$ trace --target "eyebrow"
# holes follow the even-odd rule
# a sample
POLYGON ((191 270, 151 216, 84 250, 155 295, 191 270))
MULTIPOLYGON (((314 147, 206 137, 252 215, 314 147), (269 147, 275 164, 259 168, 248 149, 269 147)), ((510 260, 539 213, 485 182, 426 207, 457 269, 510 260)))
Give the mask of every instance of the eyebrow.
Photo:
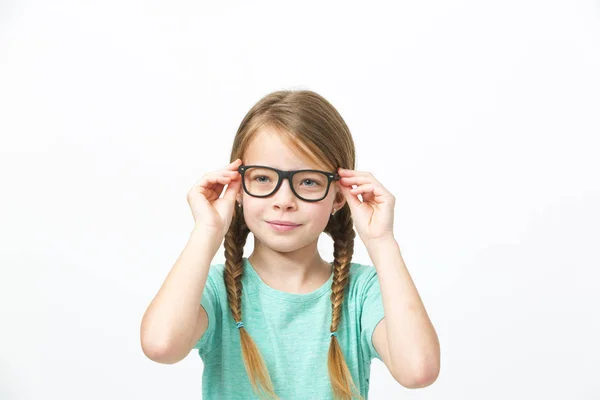
POLYGON ((274 168, 277 169, 284 171, 288 171, 307 170, 313 170, 328 171, 328 169, 318 168, 320 167, 311 167, 305 166, 298 168, 285 169, 281 168, 275 167, 271 165, 263 163, 244 163, 244 165, 257 165, 274 168))

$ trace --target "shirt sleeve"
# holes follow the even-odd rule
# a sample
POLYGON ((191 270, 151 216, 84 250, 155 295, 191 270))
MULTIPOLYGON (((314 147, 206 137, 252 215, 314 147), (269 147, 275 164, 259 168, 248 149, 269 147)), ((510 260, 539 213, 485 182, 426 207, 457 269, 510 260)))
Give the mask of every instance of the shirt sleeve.
POLYGON ((205 332, 195 345, 194 348, 199 350, 200 355, 204 355, 216 347, 220 343, 221 335, 221 309, 216 282, 217 276, 213 267, 211 266, 201 300, 201 305, 206 311, 208 318, 208 326, 205 332))
POLYGON ((373 266, 369 266, 370 270, 367 274, 364 286, 362 292, 361 328, 361 344, 364 353, 370 362, 374 358, 382 359, 373 345, 372 338, 373 333, 377 325, 384 317, 383 303, 380 288, 379 279, 376 271, 373 266))

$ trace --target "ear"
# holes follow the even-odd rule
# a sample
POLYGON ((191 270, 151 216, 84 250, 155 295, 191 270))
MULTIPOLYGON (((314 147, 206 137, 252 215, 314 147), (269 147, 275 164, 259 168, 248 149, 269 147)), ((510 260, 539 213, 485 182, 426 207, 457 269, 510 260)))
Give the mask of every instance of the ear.
POLYGON ((333 208, 337 211, 336 212, 340 210, 344 205, 346 202, 346 200, 343 194, 340 189, 336 186, 332 185, 335 189, 335 193, 334 202, 332 208, 333 208))

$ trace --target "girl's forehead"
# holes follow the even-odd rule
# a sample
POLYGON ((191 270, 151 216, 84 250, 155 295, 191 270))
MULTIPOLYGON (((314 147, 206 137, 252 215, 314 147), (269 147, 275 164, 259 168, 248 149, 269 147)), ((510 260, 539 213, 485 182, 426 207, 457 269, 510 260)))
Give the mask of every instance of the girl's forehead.
POLYGON ((244 165, 257 165, 270 167, 284 171, 297 170, 314 169, 321 170, 326 167, 312 163, 298 163, 289 161, 280 162, 280 161, 264 159, 242 159, 244 165))
POLYGON ((251 141, 242 156, 242 162, 246 165, 262 165, 284 170, 318 169, 322 169, 326 168, 324 162, 319 162, 316 156, 312 155, 310 151, 304 146, 300 144, 304 151, 311 155, 313 159, 310 158, 298 151, 298 149, 279 137, 277 134, 267 134, 263 133, 255 136, 251 141))
POLYGON ((265 153, 258 155, 254 154, 248 155, 244 155, 241 162, 245 165, 257 165, 266 166, 286 171, 291 170, 301 170, 308 169, 325 170, 329 169, 321 162, 316 162, 301 156, 297 154, 287 157, 283 154, 274 154, 270 155, 265 153))

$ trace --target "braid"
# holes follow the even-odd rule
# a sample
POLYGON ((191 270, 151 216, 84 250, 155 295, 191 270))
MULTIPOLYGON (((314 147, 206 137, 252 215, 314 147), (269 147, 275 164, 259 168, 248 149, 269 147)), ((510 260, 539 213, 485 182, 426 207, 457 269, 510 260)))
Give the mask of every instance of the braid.
MULTIPOLYGON (((334 272, 331 297, 332 307, 332 317, 331 332, 336 332, 341 319, 345 288, 349 282, 350 266, 354 250, 355 232, 353 228, 353 222, 349 208, 347 204, 336 213, 336 217, 332 216, 324 232, 332 237, 334 244, 334 259, 333 266, 334 272)), ((331 341, 328 356, 328 364, 329 374, 335 398, 344 399, 350 399, 357 397, 362 400, 361 394, 354 394, 353 391, 359 392, 354 383, 346 363, 337 337, 333 335, 331 341)))
POLYGON ((241 212, 236 210, 236 214, 234 216, 230 227, 225 237, 224 245, 225 251, 225 271, 224 278, 227 291, 228 302, 234 319, 237 322, 241 321, 241 302, 242 286, 243 266, 242 262, 244 246, 250 231, 246 225, 241 212))
MULTIPOLYGON (((250 231, 245 223, 242 210, 235 206, 235 211, 230 228, 225 236, 224 246, 225 250, 225 269, 224 278, 229 306, 233 317, 236 322, 242 322, 242 288, 243 266, 243 249, 250 231)), ((278 399, 274 391, 272 382, 265 364, 257 346, 244 327, 239 327, 242 356, 246 370, 254 391, 262 399, 266 394, 267 398, 278 399)))

